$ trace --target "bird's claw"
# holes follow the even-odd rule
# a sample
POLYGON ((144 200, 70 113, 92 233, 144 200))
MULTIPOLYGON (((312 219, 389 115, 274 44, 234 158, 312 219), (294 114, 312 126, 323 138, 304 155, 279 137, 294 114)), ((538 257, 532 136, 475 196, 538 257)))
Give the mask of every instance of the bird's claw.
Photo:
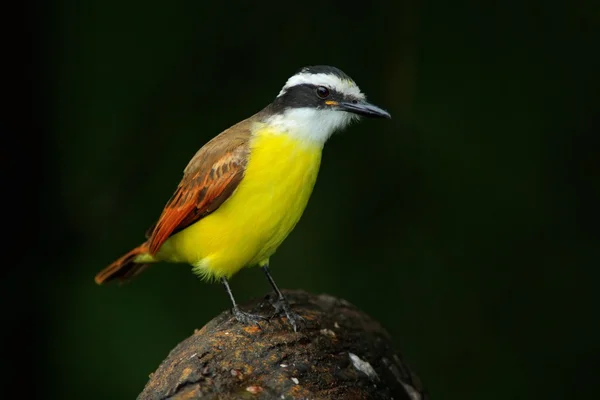
POLYGON ((249 325, 256 325, 261 329, 259 322, 264 321, 268 321, 268 319, 260 315, 248 313, 243 311, 237 306, 232 309, 232 313, 236 320, 244 324, 249 325))
POLYGON ((295 332, 306 325, 306 320, 300 315, 292 310, 291 307, 285 298, 280 298, 272 302, 273 307, 275 308, 275 312, 271 315, 270 319, 283 314, 285 315, 289 323, 292 327, 295 332))

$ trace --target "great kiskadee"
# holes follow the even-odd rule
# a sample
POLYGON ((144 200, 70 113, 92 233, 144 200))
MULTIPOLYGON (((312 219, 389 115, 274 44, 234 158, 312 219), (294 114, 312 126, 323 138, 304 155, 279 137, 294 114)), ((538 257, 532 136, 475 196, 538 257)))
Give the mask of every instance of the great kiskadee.
POLYGON ((137 275, 151 263, 163 261, 190 264, 195 273, 203 278, 222 281, 233 304, 232 314, 242 323, 257 323, 265 318, 242 311, 238 306, 229 287, 228 279, 242 268, 248 266, 261 266, 277 296, 274 306, 276 315, 283 313, 295 331, 303 319, 291 309, 269 272, 269 259, 298 222, 307 204, 317 177, 324 143, 336 131, 342 129, 361 116, 390 118, 390 113, 365 101, 365 96, 351 78, 339 69, 329 66, 312 66, 303 68, 288 80, 273 102, 259 112, 224 131, 204 145, 195 155, 184 170, 183 177, 171 199, 167 203, 156 224, 148 230, 145 242, 121 257, 96 275, 95 281, 99 284, 114 280, 125 281, 137 275))

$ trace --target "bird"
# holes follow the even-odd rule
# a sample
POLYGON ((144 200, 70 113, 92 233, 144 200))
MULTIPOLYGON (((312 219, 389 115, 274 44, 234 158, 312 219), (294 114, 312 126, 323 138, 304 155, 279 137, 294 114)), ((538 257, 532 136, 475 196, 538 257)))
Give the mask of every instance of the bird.
POLYGON ((285 316, 295 332, 306 322, 293 310, 271 275, 268 261, 301 218, 317 179, 324 145, 334 132, 342 130, 361 117, 392 118, 387 111, 368 102, 353 79, 336 67, 324 65, 303 67, 289 78, 274 100, 260 111, 225 130, 202 146, 185 167, 182 179, 154 225, 147 230, 144 242, 119 258, 96 275, 95 282, 100 285, 112 281, 127 282, 155 262, 186 263, 202 279, 222 282, 232 304, 231 314, 242 324, 258 324, 268 318, 242 311, 234 297, 228 280, 243 267, 261 267, 275 293, 273 316, 285 316))

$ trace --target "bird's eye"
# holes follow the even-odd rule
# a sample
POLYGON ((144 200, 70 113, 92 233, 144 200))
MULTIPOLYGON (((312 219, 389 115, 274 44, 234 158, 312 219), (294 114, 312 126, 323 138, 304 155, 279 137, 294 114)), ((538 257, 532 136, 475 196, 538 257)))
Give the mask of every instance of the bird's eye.
POLYGON ((330 93, 329 94, 329 89, 323 86, 319 86, 316 90, 317 96, 322 99, 324 99, 328 97, 330 93))

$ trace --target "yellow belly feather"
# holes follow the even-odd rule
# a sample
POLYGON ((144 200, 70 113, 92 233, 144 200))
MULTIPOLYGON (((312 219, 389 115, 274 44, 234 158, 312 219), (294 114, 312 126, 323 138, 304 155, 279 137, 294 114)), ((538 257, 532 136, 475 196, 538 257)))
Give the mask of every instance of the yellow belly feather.
POLYGON ((255 132, 251 144, 250 155, 244 177, 234 193, 213 213, 169 238, 154 257, 155 261, 184 262, 192 265, 196 273, 210 279, 229 277, 244 267, 265 264, 298 222, 305 208, 317 177, 321 159, 322 145, 301 140, 287 135, 263 129, 255 132))

